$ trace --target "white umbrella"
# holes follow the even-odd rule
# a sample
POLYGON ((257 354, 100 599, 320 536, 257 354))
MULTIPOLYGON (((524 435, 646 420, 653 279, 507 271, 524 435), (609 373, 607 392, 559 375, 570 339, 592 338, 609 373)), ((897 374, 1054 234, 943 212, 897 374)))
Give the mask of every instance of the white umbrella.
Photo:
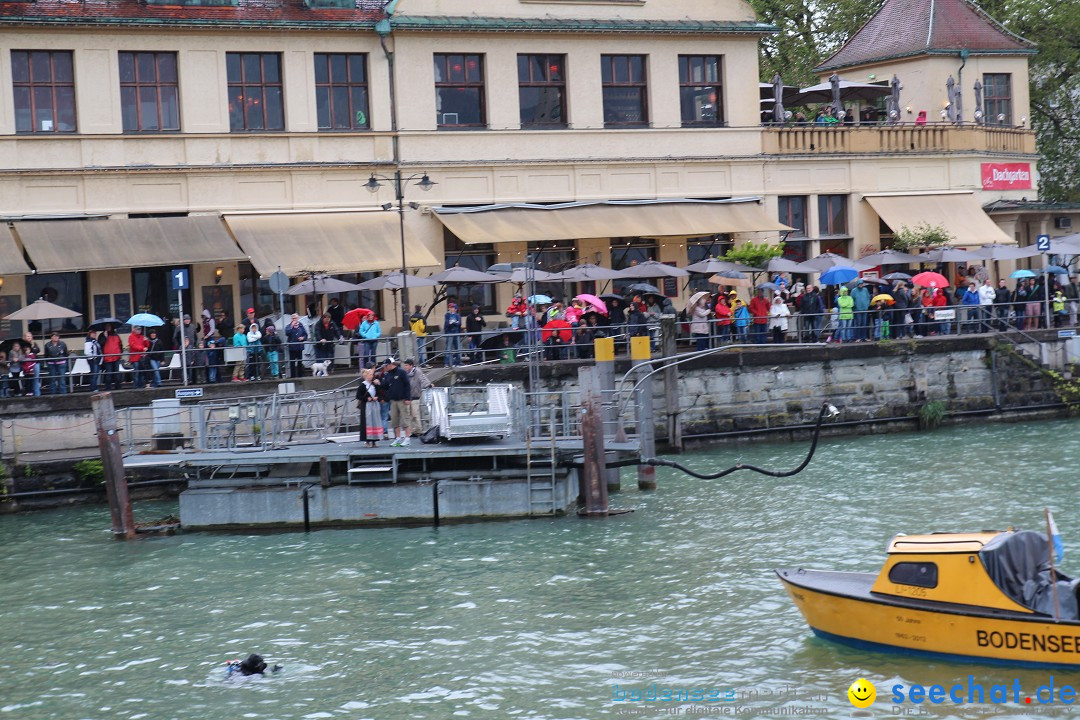
POLYGON ((648 260, 619 271, 619 279, 666 277, 685 277, 689 275, 689 271, 682 269, 653 260, 648 260))
POLYGON ((42 299, 38 299, 33 303, 6 316, 7 320, 35 320, 58 319, 81 317, 81 313, 60 306, 42 299))
MULTIPOLYGON (((505 272, 501 267, 493 266, 487 270, 490 274, 502 276, 503 281, 518 283, 524 283, 528 281, 528 270, 524 267, 518 267, 508 268, 505 272)), ((557 273, 552 273, 537 269, 532 270, 533 279, 537 282, 559 281, 562 277, 557 273)))
POLYGON ((1018 259, 1037 256, 1041 253, 1034 245, 1025 247, 1018 247, 1013 245, 989 244, 974 250, 972 252, 981 258, 996 261, 1018 259))
POLYGON ((922 262, 967 262, 971 260, 982 260, 986 258, 974 252, 946 247, 934 249, 918 255, 922 262))
POLYGON ((799 272, 820 273, 836 266, 850 267, 861 270, 866 269, 873 266, 842 256, 833 253, 827 252, 818 255, 811 259, 799 264, 799 272))
POLYGON ((772 258, 766 265, 764 269, 770 272, 803 272, 799 267, 800 264, 782 257, 772 258))
POLYGON ((906 264, 917 263, 922 262, 922 259, 913 255, 890 249, 886 249, 876 253, 859 258, 859 262, 871 265, 883 265, 906 264))
POLYGON ((288 288, 285 294, 296 295, 347 292, 361 289, 359 285, 336 279, 327 275, 319 274, 311 277, 288 288))
POLYGON ((686 269, 692 272, 699 273, 715 273, 727 271, 739 271, 756 272, 762 269, 738 263, 736 263, 715 258, 710 258, 699 262, 688 265, 686 269))

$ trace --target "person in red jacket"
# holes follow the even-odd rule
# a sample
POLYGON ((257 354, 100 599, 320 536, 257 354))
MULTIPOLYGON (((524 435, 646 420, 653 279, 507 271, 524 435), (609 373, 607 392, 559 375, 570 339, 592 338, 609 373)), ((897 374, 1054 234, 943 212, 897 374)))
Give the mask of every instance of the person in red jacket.
POLYGON ((728 299, 728 295, 721 292, 718 296, 714 311, 717 321, 715 325, 718 341, 722 343, 729 341, 731 332, 732 314, 733 311, 728 299))
POLYGON ((133 373, 133 388, 141 388, 145 387, 146 383, 143 373, 143 360, 144 354, 149 348, 150 344, 141 327, 134 327, 129 339, 129 360, 132 365, 133 373))
POLYGON ((124 349, 122 341, 112 324, 106 324, 103 332, 99 335, 98 342, 102 349, 103 377, 103 389, 107 391, 119 389, 120 381, 118 367, 124 349))
POLYGON ((751 328, 752 342, 758 344, 764 344, 766 335, 766 329, 770 311, 770 303, 764 296, 764 289, 757 289, 749 304, 749 311, 752 319, 751 328))
POLYGON ((935 308, 947 306, 947 299, 944 293, 934 286, 932 286, 923 292, 923 306, 930 320, 931 335, 936 335, 940 332, 944 334, 948 334, 948 321, 935 318, 935 308))

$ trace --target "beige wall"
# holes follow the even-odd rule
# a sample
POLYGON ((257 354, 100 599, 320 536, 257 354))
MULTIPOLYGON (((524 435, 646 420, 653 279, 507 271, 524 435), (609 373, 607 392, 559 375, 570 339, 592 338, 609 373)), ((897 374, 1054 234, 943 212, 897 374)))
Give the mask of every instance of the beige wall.
MULTIPOLYGON (((974 83, 988 73, 1004 73, 1012 75, 1013 111, 1013 125, 1020 125, 1021 121, 1030 117, 1030 97, 1028 83, 1027 56, 969 56, 960 77, 961 58, 957 56, 940 56, 936 55, 844 69, 838 73, 842 79, 863 82, 890 80, 895 74, 902 84, 901 97, 901 122, 909 123, 914 122, 920 110, 926 110, 928 122, 942 122, 940 112, 948 101, 946 83, 950 74, 959 86, 962 79, 962 106, 964 123, 974 123, 975 106, 974 83)), ((821 76, 823 81, 829 77, 827 73, 821 76)), ((1031 127, 1028 119, 1026 126, 1031 127)))
POLYGON ((622 18, 638 20, 680 20, 686 18, 709 21, 717 20, 754 21, 755 17, 749 4, 739 0, 467 0, 400 0, 396 15, 411 15, 454 16, 473 15, 494 17, 537 18, 551 16, 563 18, 622 18))

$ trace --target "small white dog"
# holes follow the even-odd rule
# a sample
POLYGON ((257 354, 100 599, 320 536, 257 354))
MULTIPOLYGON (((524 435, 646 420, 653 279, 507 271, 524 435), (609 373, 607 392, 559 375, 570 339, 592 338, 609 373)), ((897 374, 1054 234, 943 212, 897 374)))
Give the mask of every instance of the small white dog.
POLYGON ((328 370, 332 360, 325 360, 323 361, 318 361, 312 362, 311 366, 313 377, 324 377, 328 376, 328 370))

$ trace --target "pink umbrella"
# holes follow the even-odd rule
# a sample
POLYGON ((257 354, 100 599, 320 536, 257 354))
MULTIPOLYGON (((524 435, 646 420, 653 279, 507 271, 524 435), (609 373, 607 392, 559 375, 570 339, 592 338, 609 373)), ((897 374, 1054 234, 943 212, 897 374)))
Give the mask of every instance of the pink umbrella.
POLYGON ((589 304, 598 312, 604 315, 608 315, 608 310, 605 302, 595 295, 589 294, 580 294, 574 297, 575 300, 580 300, 589 304))

